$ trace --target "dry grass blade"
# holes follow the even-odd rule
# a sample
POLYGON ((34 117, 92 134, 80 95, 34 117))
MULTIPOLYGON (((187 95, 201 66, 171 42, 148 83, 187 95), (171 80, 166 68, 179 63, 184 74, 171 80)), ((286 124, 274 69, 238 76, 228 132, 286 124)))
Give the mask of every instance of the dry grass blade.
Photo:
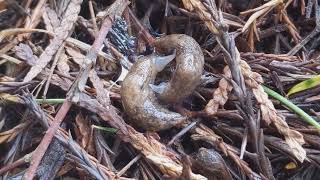
POLYGON ((60 26, 61 23, 59 19, 58 20, 58 16, 55 11, 48 7, 45 7, 44 13, 43 13, 42 17, 46 26, 46 29, 51 32, 58 33, 57 31, 59 26, 60 26))
POLYGON ((272 0, 257 8, 250 10, 247 11, 242 13, 243 14, 254 12, 246 22, 243 28, 242 27, 242 32, 245 32, 249 27, 251 25, 259 18, 262 17, 272 10, 273 8, 277 6, 284 1, 280 0, 272 0))
POLYGON ((21 132, 31 123, 27 122, 23 122, 25 123, 21 123, 13 128, 7 131, 1 132, 0 135, 0 144, 7 142, 10 142, 11 141, 21 132))
POLYGON ((184 7, 190 11, 196 11, 201 19, 204 20, 205 23, 210 30, 215 34, 219 34, 219 32, 215 25, 214 25, 212 21, 210 21, 211 17, 210 13, 207 12, 206 8, 202 3, 201 1, 195 0, 182 0, 184 7))
POLYGON ((25 33, 30 33, 37 32, 48 33, 48 31, 41 29, 35 29, 19 28, 14 28, 12 29, 7 29, 0 31, 0 42, 2 42, 6 37, 18 34, 25 33))

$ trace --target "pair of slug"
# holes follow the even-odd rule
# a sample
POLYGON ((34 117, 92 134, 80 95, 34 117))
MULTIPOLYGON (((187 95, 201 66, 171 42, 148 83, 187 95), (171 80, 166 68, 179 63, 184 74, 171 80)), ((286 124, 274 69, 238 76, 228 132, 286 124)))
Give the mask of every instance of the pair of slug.
POLYGON ((154 45, 157 52, 166 53, 174 51, 174 54, 162 57, 154 54, 139 58, 132 67, 122 83, 121 93, 123 106, 125 111, 136 125, 150 131, 156 131, 165 130, 175 126, 179 126, 187 120, 187 117, 183 116, 179 113, 173 112, 164 107, 159 101, 163 103, 180 103, 195 90, 200 81, 204 66, 204 57, 201 49, 199 45, 192 37, 182 34, 172 34, 156 39, 154 45), (176 61, 176 67, 172 77, 169 82, 163 82, 159 85, 154 85, 157 73, 161 72, 169 62, 171 62, 174 58, 176 61))

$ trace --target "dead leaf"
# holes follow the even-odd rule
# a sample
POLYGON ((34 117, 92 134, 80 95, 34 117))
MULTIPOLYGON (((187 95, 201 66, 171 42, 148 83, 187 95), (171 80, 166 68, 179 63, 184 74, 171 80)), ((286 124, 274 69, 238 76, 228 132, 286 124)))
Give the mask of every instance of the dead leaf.
POLYGON ((66 52, 71 56, 73 61, 81 67, 81 65, 82 65, 85 58, 85 54, 84 56, 78 49, 71 47, 67 46, 66 48, 66 52))
MULTIPOLYGON (((93 146, 88 143, 90 143, 91 133, 91 129, 88 120, 83 117, 81 113, 80 113, 78 114, 77 115, 75 119, 76 123, 76 124, 79 130, 81 138, 80 137, 81 141, 79 144, 85 149, 89 149, 89 152, 94 152, 94 150, 93 146)), ((91 154, 93 153, 88 153, 91 154)))
POLYGON ((26 44, 22 43, 19 44, 19 45, 15 47, 15 52, 18 57, 23 60, 26 61, 27 64, 31 66, 34 66, 37 62, 39 60, 37 56, 34 55, 32 50, 30 46, 26 44))
POLYGON ((57 64, 57 69, 62 73, 65 75, 70 76, 69 72, 70 70, 70 68, 68 64, 68 58, 66 54, 64 53, 63 52, 60 56, 59 60, 57 64))
POLYGON ((44 12, 42 16, 43 19, 47 30, 51 32, 57 33, 56 30, 60 25, 60 21, 58 17, 58 16, 55 11, 50 8, 51 7, 46 6, 44 12))

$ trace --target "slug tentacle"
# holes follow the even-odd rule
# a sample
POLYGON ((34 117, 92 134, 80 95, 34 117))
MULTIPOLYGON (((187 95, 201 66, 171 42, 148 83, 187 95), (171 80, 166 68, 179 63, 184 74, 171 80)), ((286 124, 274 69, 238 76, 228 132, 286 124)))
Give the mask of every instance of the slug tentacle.
POLYGON ((159 85, 149 84, 150 88, 156 93, 160 94, 164 92, 164 91, 167 87, 167 83, 163 82, 162 81, 159 85))
POLYGON ((156 57, 154 60, 155 69, 157 72, 161 72, 165 67, 166 66, 176 57, 176 50, 174 50, 174 52, 170 55, 161 57, 161 56, 156 57))
POLYGON ((188 96, 192 94, 201 81, 201 76, 203 72, 204 64, 204 57, 201 48, 197 42, 191 37, 183 34, 172 34, 160 38, 155 41, 156 50, 162 53, 167 53, 173 50, 176 50, 176 68, 174 73, 167 85, 161 93, 158 93, 158 97, 163 101, 169 103, 178 103, 184 100, 188 96))

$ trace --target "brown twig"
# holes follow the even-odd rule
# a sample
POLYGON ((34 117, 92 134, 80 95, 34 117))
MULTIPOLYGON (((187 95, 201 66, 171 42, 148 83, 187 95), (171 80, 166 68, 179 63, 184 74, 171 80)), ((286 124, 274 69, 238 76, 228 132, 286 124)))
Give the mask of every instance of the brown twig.
POLYGON ((32 158, 30 165, 30 166, 27 170, 24 176, 23 175, 23 180, 32 180, 41 161, 46 151, 50 144, 55 133, 59 128, 61 123, 69 110, 72 104, 68 101, 65 101, 58 112, 52 124, 48 130, 38 146, 34 152, 32 158))
POLYGON ((152 37, 145 27, 143 27, 143 26, 137 18, 133 13, 130 8, 127 8, 127 10, 130 16, 133 20, 139 31, 138 36, 141 35, 148 44, 151 45, 154 43, 155 39, 156 38, 152 37))
POLYGON ((0 169, 0 175, 5 173, 23 164, 30 162, 31 156, 31 152, 30 154, 26 154, 25 156, 10 164, 5 165, 5 166, 0 169))

